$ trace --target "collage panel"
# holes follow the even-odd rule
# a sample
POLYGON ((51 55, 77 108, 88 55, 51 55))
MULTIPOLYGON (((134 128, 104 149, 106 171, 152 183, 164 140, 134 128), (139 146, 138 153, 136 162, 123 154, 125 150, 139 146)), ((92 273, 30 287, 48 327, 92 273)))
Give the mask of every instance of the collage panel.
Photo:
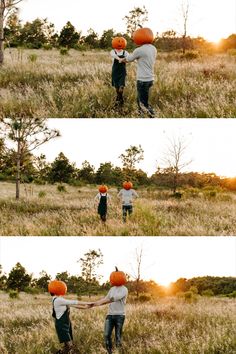
POLYGON ((130 1, 120 0, 118 4, 106 1, 50 0, 0 0, 0 354, 235 354, 236 292, 236 166, 234 162, 236 117, 235 99, 236 17, 236 0, 160 0, 130 1))
POLYGON ((45 119, 27 118, 15 119, 7 118, 1 124, 1 132, 5 131, 5 136, 2 140, 2 166, 0 188, 1 218, 0 223, 0 235, 7 236, 189 236, 232 236, 236 235, 235 224, 235 214, 236 167, 231 157, 236 148, 235 137, 236 123, 235 119, 190 119, 137 120, 133 119, 45 119))
POLYGON ((56 353, 65 337, 73 346, 73 350, 66 352, 83 354, 122 353, 132 354, 161 353, 165 354, 194 353, 235 353, 235 340, 236 246, 236 238, 182 237, 140 238, 108 237, 90 238, 21 238, 6 237, 0 239, 1 250, 0 257, 1 268, 0 285, 1 334, 0 341, 1 353, 34 354, 56 353), (66 317, 59 317, 67 306, 66 317))
POLYGON ((115 12, 113 3, 105 0, 98 2, 91 0, 81 3, 75 0, 68 0, 68 6, 61 0, 42 1, 30 0, 1 1, 0 42, 0 92, 1 98, 0 117, 7 117, 94 118, 131 118, 148 117, 171 118, 232 118, 236 116, 235 103, 235 60, 236 6, 234 0, 197 0, 160 0, 130 1, 120 0, 115 12))

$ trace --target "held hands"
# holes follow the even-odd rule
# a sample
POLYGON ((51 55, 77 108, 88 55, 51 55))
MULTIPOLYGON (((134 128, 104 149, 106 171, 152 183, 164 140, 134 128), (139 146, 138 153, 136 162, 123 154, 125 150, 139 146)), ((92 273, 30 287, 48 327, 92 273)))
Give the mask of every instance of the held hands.
POLYGON ((119 63, 127 63, 126 59, 124 58, 119 58, 118 61, 119 59, 119 63))

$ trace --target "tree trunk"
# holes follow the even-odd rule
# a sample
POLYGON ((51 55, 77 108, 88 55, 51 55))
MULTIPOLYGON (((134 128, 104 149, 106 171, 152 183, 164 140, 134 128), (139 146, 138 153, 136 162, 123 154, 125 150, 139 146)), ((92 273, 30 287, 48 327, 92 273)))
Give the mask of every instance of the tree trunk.
POLYGON ((0 11, 0 65, 2 65, 4 60, 4 6, 1 0, 0 11))
POLYGON ((17 163, 16 180, 16 200, 19 200, 20 194, 20 178, 21 170, 20 172, 21 166, 20 167, 21 157, 21 148, 20 139, 18 139, 17 144, 17 163))

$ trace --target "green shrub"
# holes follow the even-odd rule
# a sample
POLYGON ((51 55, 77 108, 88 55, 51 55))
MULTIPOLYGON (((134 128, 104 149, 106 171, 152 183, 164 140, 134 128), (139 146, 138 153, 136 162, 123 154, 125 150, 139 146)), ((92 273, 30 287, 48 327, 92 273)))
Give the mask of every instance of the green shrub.
POLYGON ((186 52, 187 53, 181 55, 181 59, 188 60, 194 60, 199 58, 199 53, 195 51, 190 51, 186 52))
POLYGON ((24 290, 25 293, 33 295, 37 295, 43 292, 42 291, 42 290, 38 288, 28 287, 27 286, 24 290))
POLYGON ((232 56, 236 56, 236 49, 234 48, 230 49, 227 51, 228 56, 229 55, 232 56))
POLYGON ((19 299, 19 292, 16 290, 10 290, 9 293, 9 297, 12 299, 19 299))
POLYGON ((205 289, 207 290, 202 291, 201 295, 203 296, 210 297, 214 296, 214 292, 210 289, 205 289))
POLYGON ((151 300, 151 296, 148 294, 141 294, 137 299, 137 301, 142 303, 149 302, 151 300))
POLYGON ((60 192, 66 192, 66 187, 64 185, 60 184, 57 186, 57 190, 60 192))
POLYGON ((46 196, 46 192, 44 191, 39 191, 38 196, 40 198, 44 198, 46 196))
POLYGON ((60 50, 60 54, 61 56, 65 56, 69 55, 69 49, 65 47, 61 47, 60 50))
POLYGON ((50 44, 45 44, 41 47, 45 50, 52 50, 53 48, 54 47, 50 44))
POLYGON ((36 62, 38 58, 37 54, 31 54, 28 56, 28 60, 32 63, 35 63, 36 62))

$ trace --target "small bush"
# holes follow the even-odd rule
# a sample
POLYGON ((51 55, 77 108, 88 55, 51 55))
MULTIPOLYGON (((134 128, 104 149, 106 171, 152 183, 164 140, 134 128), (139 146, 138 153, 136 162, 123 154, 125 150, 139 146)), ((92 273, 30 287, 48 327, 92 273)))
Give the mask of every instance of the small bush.
POLYGON ((227 297, 232 298, 236 298, 236 291, 233 291, 233 292, 227 295, 227 297))
POLYGON ((60 184, 57 186, 57 190, 60 192, 66 192, 66 187, 64 185, 60 184))
POLYGON ((194 60, 199 58, 199 53, 194 51, 188 51, 190 52, 186 52, 186 53, 181 55, 181 59, 188 60, 194 60))
POLYGON ((19 299, 19 292, 16 290, 10 290, 9 293, 9 297, 12 299, 19 299))
POLYGON ((232 56, 236 56, 236 49, 232 48, 234 49, 229 49, 227 52, 228 55, 232 56))
POLYGON ((45 50, 52 50, 53 48, 54 47, 50 44, 45 44, 41 47, 45 50))
POLYGON ((46 192, 44 191, 39 191, 38 196, 40 198, 44 198, 46 196, 46 192))
POLYGON ((42 290, 38 288, 28 287, 24 289, 24 292, 28 294, 34 295, 38 295, 38 294, 42 293, 42 290))
POLYGON ((65 56, 69 55, 69 49, 65 47, 61 47, 60 50, 60 54, 61 56, 65 56))
POLYGON ((32 63, 35 63, 36 62, 38 58, 37 54, 31 54, 28 56, 28 60, 32 63))
POLYGON ((140 294, 137 300, 137 301, 142 303, 149 302, 151 300, 151 296, 148 294, 141 294, 141 296, 140 294))
POLYGON ((210 297, 214 296, 214 292, 210 289, 205 289, 207 290, 202 291, 201 295, 203 296, 210 297))

